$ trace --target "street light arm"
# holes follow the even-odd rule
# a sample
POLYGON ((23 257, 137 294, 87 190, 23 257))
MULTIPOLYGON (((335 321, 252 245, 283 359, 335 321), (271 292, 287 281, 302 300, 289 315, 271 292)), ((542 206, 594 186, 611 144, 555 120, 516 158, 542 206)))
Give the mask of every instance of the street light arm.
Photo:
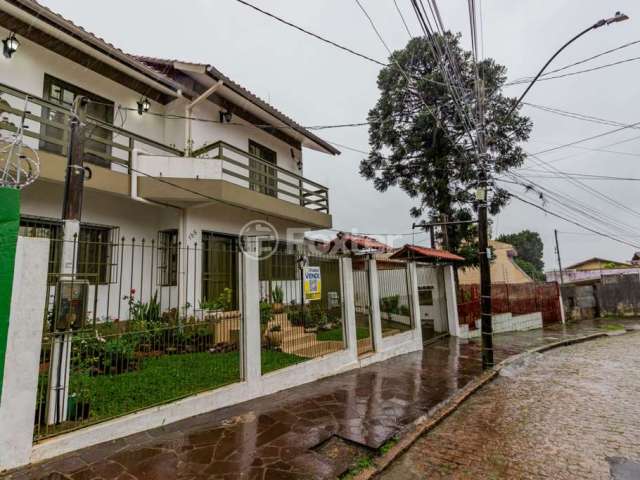
POLYGON ((564 44, 544 65, 530 83, 509 111, 505 117, 505 121, 509 119, 519 105, 535 83, 557 56, 572 43, 590 31, 612 23, 623 21, 629 18, 617 11, 615 16, 608 19, 602 19, 579 33, 564 44))

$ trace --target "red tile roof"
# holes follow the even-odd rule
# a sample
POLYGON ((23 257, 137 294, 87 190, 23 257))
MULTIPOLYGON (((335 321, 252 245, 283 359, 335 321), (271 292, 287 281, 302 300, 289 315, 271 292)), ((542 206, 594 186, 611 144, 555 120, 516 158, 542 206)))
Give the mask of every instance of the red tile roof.
POLYGON ((334 242, 338 243, 339 242, 347 247, 351 250, 357 249, 358 250, 374 250, 380 252, 385 252, 393 249, 394 248, 373 238, 365 235, 343 234, 342 236, 338 236, 334 242))
POLYGON ((389 258, 394 259, 399 259, 414 258, 417 260, 464 261, 464 258, 445 250, 436 249, 407 244, 396 252, 389 258))

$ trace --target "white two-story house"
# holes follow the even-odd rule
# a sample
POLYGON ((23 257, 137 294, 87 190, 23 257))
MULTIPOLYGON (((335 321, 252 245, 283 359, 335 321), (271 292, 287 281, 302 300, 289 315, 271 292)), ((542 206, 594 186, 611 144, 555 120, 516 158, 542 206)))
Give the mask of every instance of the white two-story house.
MULTIPOLYGON (((59 238, 69 135, 69 113, 76 95, 88 97, 88 132, 84 160, 87 169, 79 244, 77 273, 97 289, 110 290, 107 294, 93 295, 95 305, 89 307, 96 317, 117 317, 124 297, 134 288, 141 299, 165 291, 165 304, 196 306, 202 299, 215 298, 226 288, 235 288, 237 271, 235 246, 243 226, 256 219, 270 222, 283 240, 289 228, 301 232, 332 227, 328 189, 304 177, 304 148, 337 156, 338 150, 210 65, 129 55, 32 0, 0 0, 0 39, 16 38, 20 45, 0 59, 0 134, 6 146, 25 113, 25 143, 37 151, 41 170, 39 180, 22 191, 22 234, 59 238)), ((50 256, 52 279, 59 268, 59 243, 52 243, 50 256)))

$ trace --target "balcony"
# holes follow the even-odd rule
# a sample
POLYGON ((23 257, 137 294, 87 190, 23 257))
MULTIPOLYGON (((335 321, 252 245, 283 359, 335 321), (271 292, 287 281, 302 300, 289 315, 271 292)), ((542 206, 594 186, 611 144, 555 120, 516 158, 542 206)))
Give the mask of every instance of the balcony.
MULTIPOLYGON (((222 141, 214 143, 193 153, 193 157, 185 157, 182 150, 88 116, 89 136, 86 145, 85 163, 91 168, 92 176, 86 183, 86 187, 186 207, 215 201, 290 220, 302 225, 318 228, 330 227, 328 188, 222 141)), ((29 94, 0 83, 0 134, 16 133, 21 117, 25 116, 25 143, 39 151, 42 179, 64 182, 68 142, 70 109, 29 94)))

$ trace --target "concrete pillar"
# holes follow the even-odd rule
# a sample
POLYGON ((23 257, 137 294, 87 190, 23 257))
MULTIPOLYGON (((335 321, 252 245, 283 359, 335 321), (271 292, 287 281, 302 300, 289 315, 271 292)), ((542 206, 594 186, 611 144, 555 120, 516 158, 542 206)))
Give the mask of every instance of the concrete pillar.
POLYGON ((416 262, 410 261, 407 265, 408 286, 409 300, 412 319, 412 325, 415 332, 416 336, 420 343, 422 342, 422 333, 420 313, 420 309, 418 287, 418 283, 417 266, 416 262))
POLYGON ((242 330, 241 348, 244 361, 244 378, 249 384, 259 382, 261 375, 261 344, 260 311, 259 304, 260 300, 258 246, 259 242, 253 239, 245 239, 242 255, 241 268, 242 316, 244 328, 242 330))
POLYGON ((357 341, 357 331, 355 305, 355 295, 353 278, 352 259, 349 257, 342 257, 340 260, 340 275, 342 287, 343 316, 346 347, 351 357, 356 360, 358 356, 357 341))
POLYGON ((382 344, 382 332, 381 321, 380 300, 379 285, 377 271, 377 261, 373 258, 368 260, 369 284, 371 307, 371 323, 372 337, 375 351, 379 351, 382 344))
POLYGON ((45 239, 20 237, 17 245, 11 303, 11 308, 2 395, 0 399, 0 471, 18 467, 29 463, 31 454, 36 406, 39 366, 47 286, 49 240, 45 239))
MULTIPOLYGON (((68 398, 72 334, 55 331, 53 345, 51 353, 47 399, 46 421, 50 426, 67 420, 68 398)), ((61 273, 62 280, 75 280, 76 268, 76 260, 78 256, 80 225, 79 220, 64 220, 62 252, 61 273)))
POLYGON ((460 330, 457 303, 457 294, 455 286, 455 280, 453 266, 444 266, 444 281, 447 309, 447 313, 449 329, 450 336, 460 337, 460 330))

